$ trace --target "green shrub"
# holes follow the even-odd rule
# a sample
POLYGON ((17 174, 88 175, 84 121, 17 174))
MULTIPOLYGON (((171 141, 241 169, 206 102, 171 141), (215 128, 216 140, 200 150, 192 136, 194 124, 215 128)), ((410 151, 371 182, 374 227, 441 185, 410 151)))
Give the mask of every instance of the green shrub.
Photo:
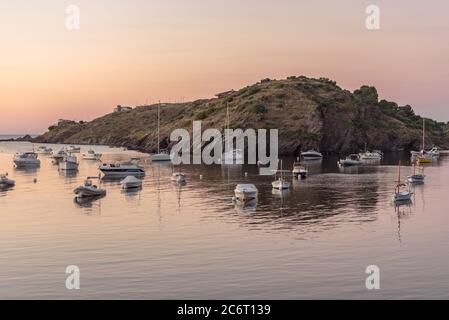
POLYGON ((275 95, 277 99, 283 99, 287 97, 286 93, 278 93, 275 95))
POLYGON ((258 114, 262 114, 266 112, 267 112, 267 111, 266 107, 262 104, 256 104, 251 107, 251 112, 258 114))
POLYGON ((199 112, 197 115, 196 113, 195 119, 198 120, 203 120, 207 118, 207 113, 204 111, 199 112))

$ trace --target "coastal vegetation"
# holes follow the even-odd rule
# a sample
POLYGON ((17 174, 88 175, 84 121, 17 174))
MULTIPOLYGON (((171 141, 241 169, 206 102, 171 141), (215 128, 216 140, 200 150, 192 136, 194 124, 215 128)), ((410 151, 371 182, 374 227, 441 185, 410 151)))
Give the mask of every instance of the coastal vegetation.
MULTIPOLYGON (((223 129, 226 125, 226 108, 230 109, 230 128, 256 128, 279 129, 279 151, 283 154, 297 154, 301 149, 316 148, 324 152, 348 153, 362 150, 366 144, 371 148, 384 150, 419 149, 421 140, 422 119, 409 105, 401 106, 394 102, 380 100, 376 88, 369 86, 363 86, 353 92, 340 88, 335 81, 325 78, 315 79, 302 76, 292 76, 282 80, 265 79, 253 85, 223 94, 211 99, 203 99, 186 103, 163 104, 161 108, 161 147, 170 147, 169 135, 176 128, 192 129, 192 121, 201 120, 203 129, 212 128, 223 129)), ((49 131, 34 140, 38 142, 80 144, 100 144, 121 146, 142 151, 151 152, 157 150, 157 104, 135 108, 129 112, 109 114, 89 122, 65 122, 50 127, 49 131)), ((444 148, 449 148, 449 124, 427 119, 427 140, 430 145, 437 145, 444 148)))

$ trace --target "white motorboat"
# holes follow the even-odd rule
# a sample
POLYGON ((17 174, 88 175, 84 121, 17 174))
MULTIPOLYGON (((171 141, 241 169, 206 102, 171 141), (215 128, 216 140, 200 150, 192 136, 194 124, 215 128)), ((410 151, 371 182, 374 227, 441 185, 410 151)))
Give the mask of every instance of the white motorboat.
POLYGON ((435 158, 439 158, 440 154, 439 148, 437 147, 433 147, 430 151, 426 152, 430 155, 435 158))
POLYGON ((41 146, 37 148, 36 153, 40 155, 51 155, 53 151, 52 148, 49 148, 45 146, 41 146))
POLYGON ((59 163, 59 169, 69 171, 78 170, 79 164, 76 156, 65 156, 59 163))
POLYGON ((17 167, 35 167, 40 166, 40 161, 37 154, 33 152, 27 152, 23 153, 19 153, 15 155, 13 161, 17 167))
POLYGON ((290 188, 290 182, 284 180, 283 175, 284 172, 282 168, 282 159, 280 162, 281 169, 276 172, 279 172, 280 174, 280 178, 272 182, 272 188, 274 189, 281 190, 285 190, 290 188))
POLYGON ((304 179, 307 177, 308 171, 300 162, 297 161, 293 163, 293 168, 292 172, 294 176, 299 178, 304 179))
POLYGON ((82 148, 72 145, 68 147, 67 150, 68 153, 80 153, 81 149, 82 148))
POLYGON ((377 160, 381 160, 382 158, 382 154, 373 151, 373 152, 366 151, 363 153, 359 153, 359 156, 360 160, 368 160, 372 161, 377 160))
POLYGON ((317 151, 312 149, 301 153, 301 158, 303 158, 303 160, 318 160, 323 158, 323 154, 317 151))
POLYGON ((180 172, 175 172, 172 174, 171 181, 178 183, 185 183, 186 181, 186 175, 184 173, 180 172))
POLYGON ((85 160, 91 160, 96 161, 101 160, 102 154, 100 153, 96 153, 93 149, 89 149, 87 152, 82 155, 82 158, 85 160))
POLYGON ((122 187, 122 189, 134 189, 141 188, 142 186, 142 180, 139 179, 134 176, 127 176, 125 179, 120 182, 122 187))
POLYGON ((84 185, 77 188, 74 191, 78 198, 96 197, 100 197, 106 195, 106 190, 100 188, 95 185, 92 184, 92 180, 89 178, 85 180, 84 185))
POLYGON ((358 154, 352 154, 350 155, 344 159, 340 159, 338 162, 338 165, 341 166, 345 167, 348 166, 356 166, 362 164, 362 162, 358 154))
POLYGON ((412 194, 413 194, 410 189, 410 185, 408 184, 401 183, 401 164, 399 161, 398 172, 398 179, 397 184, 395 188, 395 191, 392 198, 394 203, 396 204, 400 204, 402 203, 411 201, 412 194))
POLYGON ((122 164, 118 163, 116 164, 102 164, 99 168, 100 171, 107 177, 120 177, 135 176, 140 177, 145 175, 145 171, 142 168, 135 164, 129 163, 124 163, 122 164))
POLYGON ((158 114, 157 133, 158 143, 157 145, 158 151, 157 153, 152 155, 150 159, 154 162, 162 162, 171 161, 171 157, 169 152, 167 151, 169 150, 161 150, 160 147, 160 103, 159 101, 158 108, 158 114))
POLYGON ((242 201, 250 201, 258 198, 258 190, 254 184, 238 184, 235 189, 234 191, 236 199, 242 201))
POLYGON ((11 187, 15 185, 15 181, 11 179, 8 178, 8 174, 6 173, 0 175, 0 188, 6 188, 11 187))

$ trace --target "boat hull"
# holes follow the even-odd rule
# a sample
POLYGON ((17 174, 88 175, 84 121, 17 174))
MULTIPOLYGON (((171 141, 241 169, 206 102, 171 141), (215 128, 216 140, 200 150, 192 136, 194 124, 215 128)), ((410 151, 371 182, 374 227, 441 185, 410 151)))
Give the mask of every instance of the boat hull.
POLYGON ((169 154, 153 154, 151 158, 153 162, 166 162, 171 161, 171 158, 169 154))
POLYGON ((271 183, 273 184, 272 185, 273 189, 281 190, 285 190, 290 188, 290 183, 286 181, 275 181, 271 183))
POLYGON ((59 163, 59 169, 65 171, 73 171, 78 170, 79 165, 77 164, 79 163, 69 162, 64 161, 59 163))
POLYGON ((18 167, 39 167, 40 165, 40 160, 25 160, 27 161, 19 160, 14 160, 14 164, 18 167))

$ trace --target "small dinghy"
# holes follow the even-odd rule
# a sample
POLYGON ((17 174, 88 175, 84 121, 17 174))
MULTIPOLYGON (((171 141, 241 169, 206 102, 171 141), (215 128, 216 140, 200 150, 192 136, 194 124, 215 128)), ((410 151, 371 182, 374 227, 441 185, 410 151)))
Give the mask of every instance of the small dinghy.
POLYGON ((134 176, 128 176, 120 182, 123 190, 124 188, 125 190, 129 189, 137 189, 142 187, 142 180, 139 179, 134 176))
POLYGON ((99 188, 95 185, 92 184, 92 180, 90 180, 94 178, 87 178, 84 183, 84 185, 77 188, 74 191, 78 198, 100 197, 106 195, 106 190, 104 189, 99 188))
POLYGON ((6 188, 13 187, 15 185, 15 181, 8 178, 8 174, 6 173, 0 175, 0 188, 6 188))
POLYGON ((424 168, 422 166, 420 172, 417 173, 416 166, 417 165, 413 165, 414 170, 414 174, 410 176, 407 177, 407 182, 414 184, 423 184, 425 179, 425 176, 423 172, 424 168))
POLYGON ((254 184, 238 184, 235 189, 234 191, 236 200, 239 200, 244 202, 249 201, 256 199, 257 199, 258 195, 258 190, 254 184))

